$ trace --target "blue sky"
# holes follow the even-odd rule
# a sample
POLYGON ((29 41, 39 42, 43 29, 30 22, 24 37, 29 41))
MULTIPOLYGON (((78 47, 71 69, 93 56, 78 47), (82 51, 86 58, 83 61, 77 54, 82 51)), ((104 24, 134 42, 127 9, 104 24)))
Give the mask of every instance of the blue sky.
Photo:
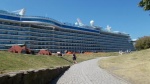
POLYGON ((77 18, 80 18, 83 24, 89 25, 90 20, 94 20, 95 21, 95 25, 102 26, 100 27, 106 28, 107 24, 111 26, 113 31, 117 31, 129 33, 132 39, 136 39, 143 36, 147 36, 150 35, 150 13, 148 10, 147 12, 142 9, 143 8, 138 7, 138 2, 141 0, 2 0, 0 4, 0 9, 4 10, 13 11, 24 8, 26 9, 26 15, 39 16, 46 16, 60 21, 63 22, 75 23, 77 18))

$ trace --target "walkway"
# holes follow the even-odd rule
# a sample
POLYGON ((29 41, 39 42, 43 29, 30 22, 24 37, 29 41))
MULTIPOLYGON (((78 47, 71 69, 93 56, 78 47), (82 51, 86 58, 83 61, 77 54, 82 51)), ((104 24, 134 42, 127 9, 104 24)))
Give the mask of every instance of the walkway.
POLYGON ((85 61, 81 63, 76 64, 72 66, 71 67, 71 68, 62 75, 63 76, 59 78, 56 84, 129 84, 123 80, 117 78, 108 73, 103 69, 99 68, 98 64, 97 62, 101 59, 103 58, 98 58, 96 59, 85 61))

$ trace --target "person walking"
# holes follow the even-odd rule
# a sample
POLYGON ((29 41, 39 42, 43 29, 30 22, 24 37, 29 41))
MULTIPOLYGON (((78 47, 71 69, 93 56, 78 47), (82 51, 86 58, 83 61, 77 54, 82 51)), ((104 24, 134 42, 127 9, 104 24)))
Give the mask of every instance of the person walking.
POLYGON ((76 64, 77 63, 76 58, 77 58, 75 53, 73 53, 72 57, 73 55, 73 63, 76 64))

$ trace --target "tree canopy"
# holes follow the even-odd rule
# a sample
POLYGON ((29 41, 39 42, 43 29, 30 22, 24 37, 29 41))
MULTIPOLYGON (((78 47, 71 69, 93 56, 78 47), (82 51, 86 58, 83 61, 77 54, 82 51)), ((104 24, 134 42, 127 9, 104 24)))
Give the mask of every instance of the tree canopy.
POLYGON ((136 41, 135 48, 138 50, 146 49, 150 48, 150 36, 145 36, 140 38, 136 41))
POLYGON ((139 6, 143 8, 145 11, 150 10, 150 0, 142 0, 139 2, 139 6))

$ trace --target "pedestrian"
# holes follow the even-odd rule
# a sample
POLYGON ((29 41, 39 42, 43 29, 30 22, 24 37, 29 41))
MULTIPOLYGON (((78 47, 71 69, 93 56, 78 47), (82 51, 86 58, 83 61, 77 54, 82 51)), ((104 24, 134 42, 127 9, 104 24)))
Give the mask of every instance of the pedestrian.
POLYGON ((76 64, 77 63, 76 58, 77 58, 75 53, 73 53, 72 57, 73 55, 73 63, 76 64))

